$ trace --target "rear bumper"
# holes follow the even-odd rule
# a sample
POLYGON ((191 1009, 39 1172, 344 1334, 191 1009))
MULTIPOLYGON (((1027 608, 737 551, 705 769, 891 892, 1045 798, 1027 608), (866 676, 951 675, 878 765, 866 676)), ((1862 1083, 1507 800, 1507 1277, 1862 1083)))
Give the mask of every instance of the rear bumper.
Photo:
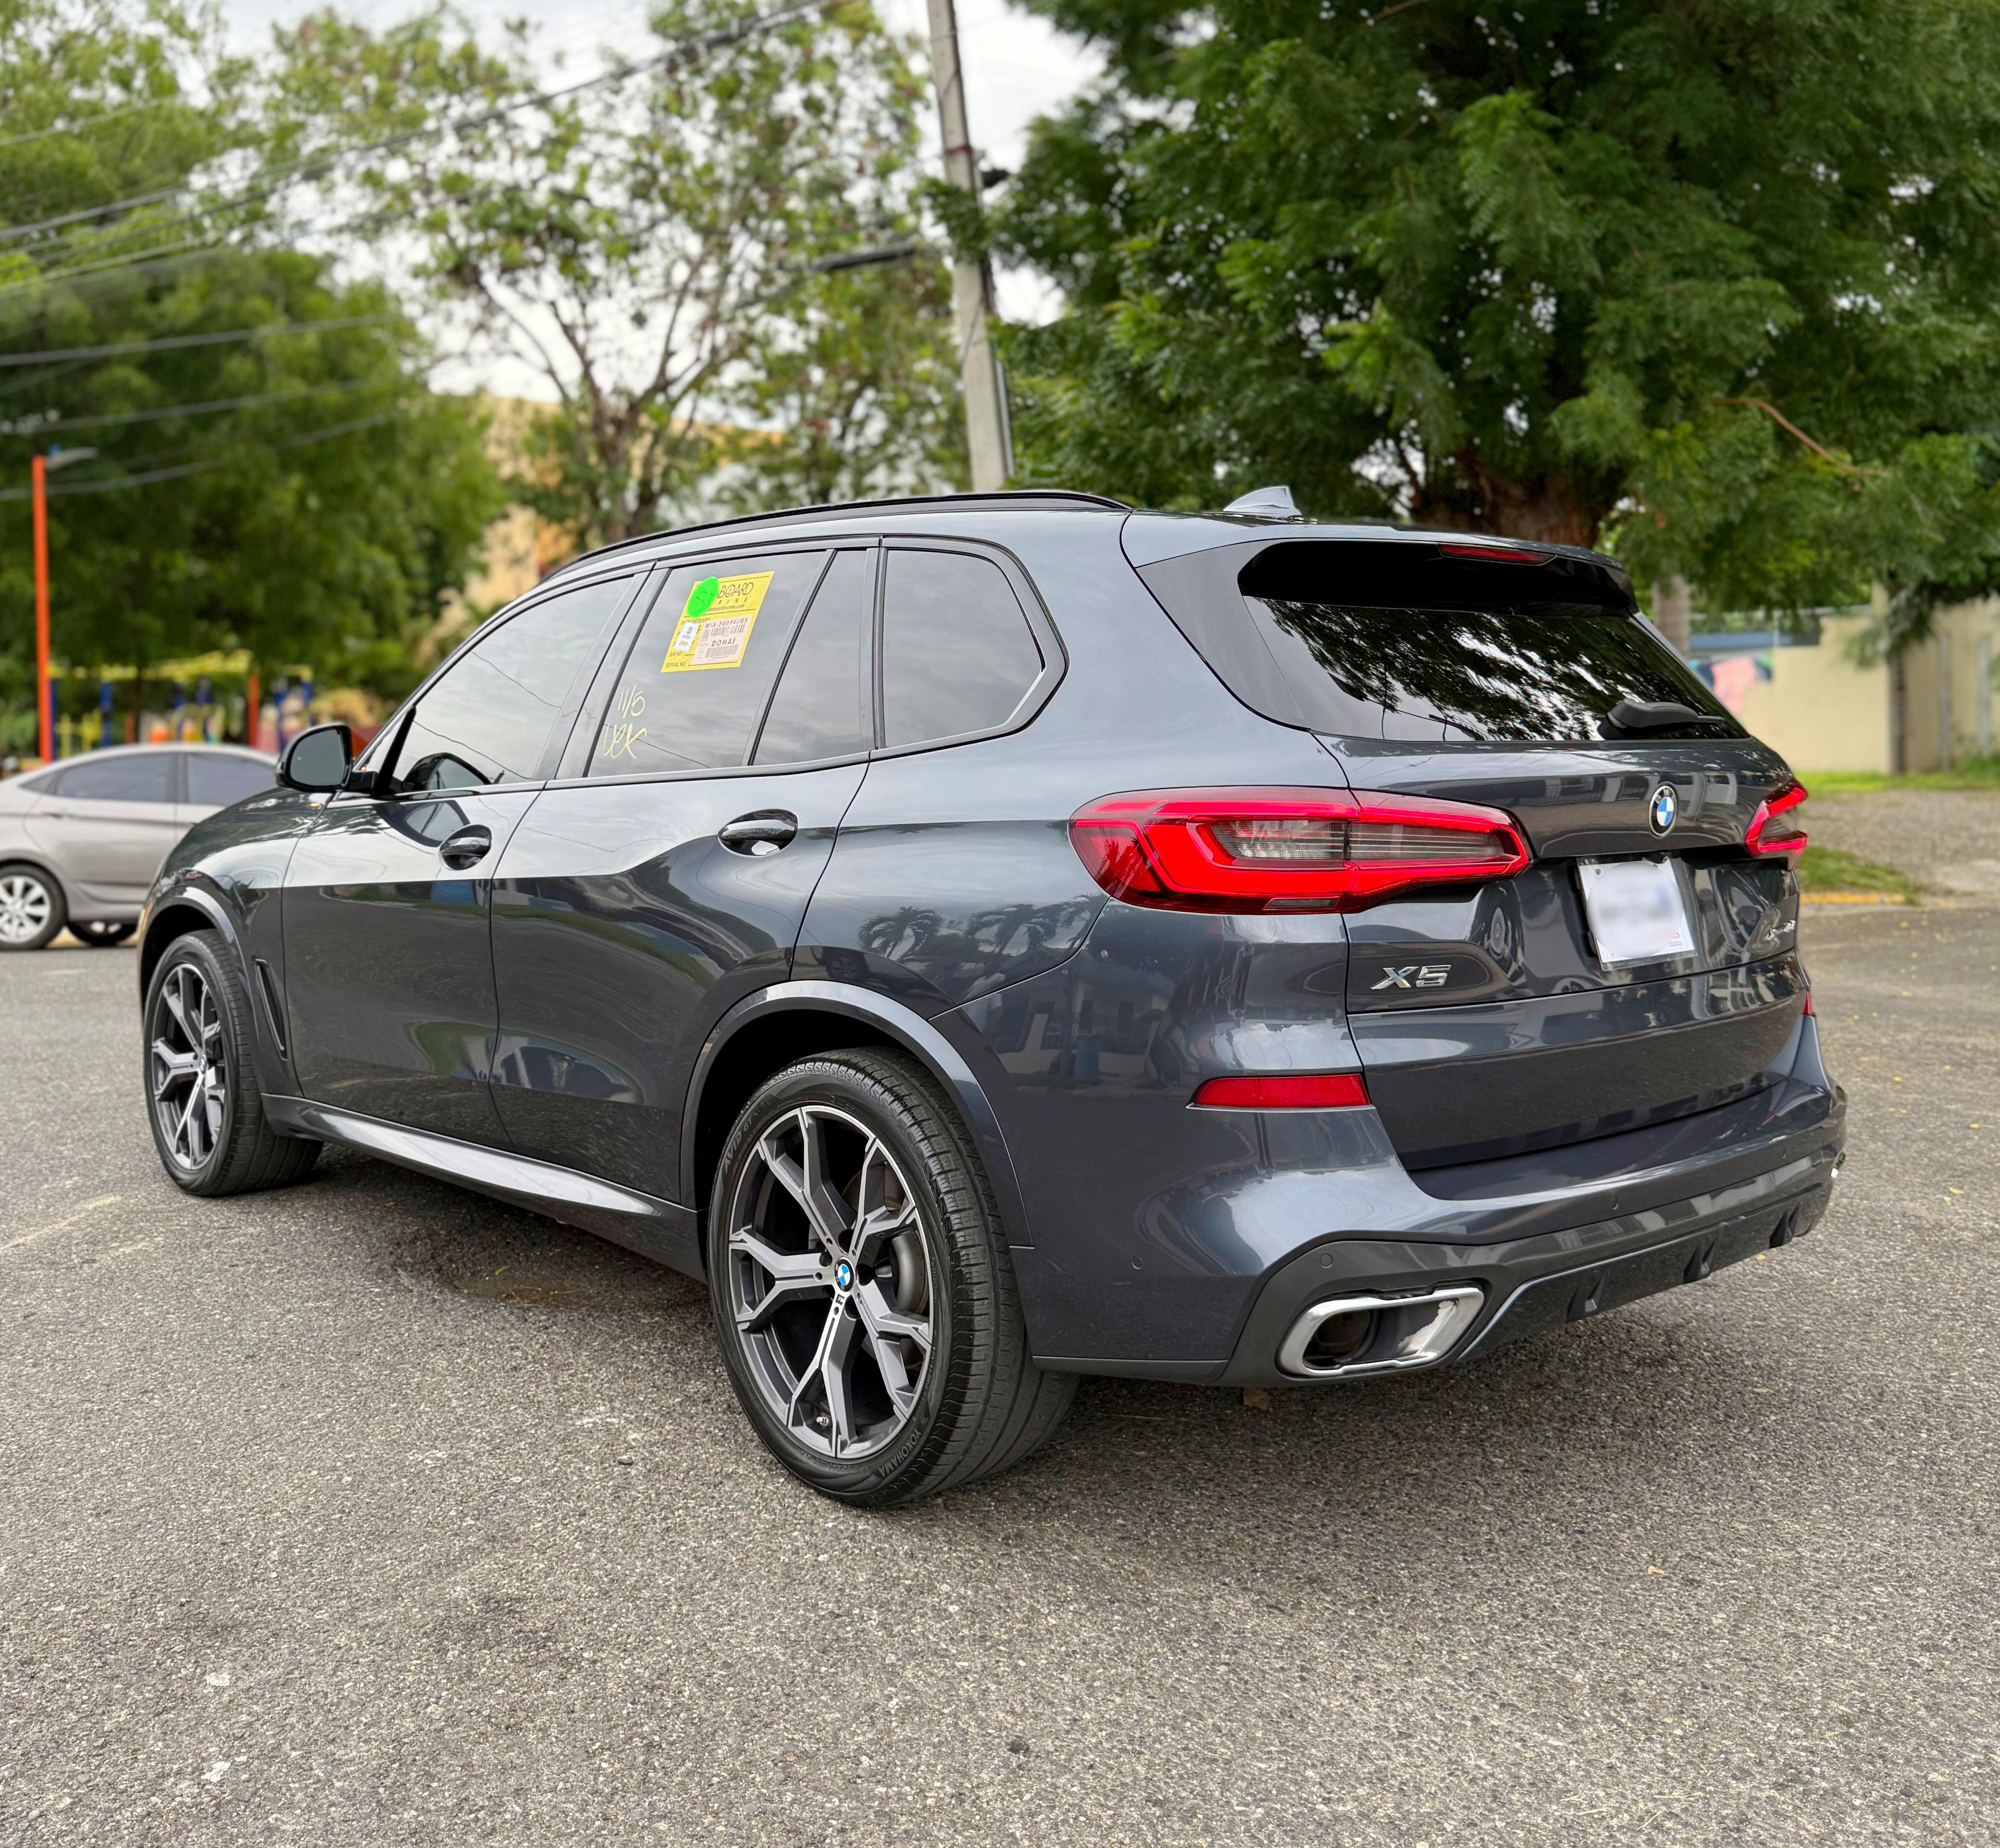
MULTIPOLYGON (((1807 1186, 1795 1172, 1780 1171, 1755 1184, 1568 1232, 1513 1240, 1487 1249, 1333 1240, 1283 1266, 1260 1292, 1231 1360, 1213 1377, 1221 1384, 1311 1383, 1281 1367, 1278 1357, 1287 1333, 1314 1305, 1357 1294, 1423 1290, 1472 1282, 1484 1292, 1481 1312, 1435 1364, 1453 1364, 1481 1357, 1525 1336, 1592 1317, 1682 1284, 1699 1281, 1729 1265, 1790 1242, 1817 1224, 1832 1197, 1831 1164, 1814 1164, 1807 1186)), ((1362 1370, 1343 1377, 1373 1377, 1362 1370)))
POLYGON ((1304 1383, 1279 1361, 1286 1339, 1308 1309, 1339 1297, 1411 1294, 1470 1284, 1483 1292, 1479 1311, 1441 1353, 1397 1366, 1457 1363, 1544 1329, 1594 1315, 1790 1242, 1814 1226, 1825 1212, 1845 1145, 1845 1098, 1820 1068, 1814 1023, 1801 1021, 1782 1078, 1755 1096, 1696 1117, 1547 1155, 1413 1177, 1396 1159, 1372 1110, 1328 1113, 1318 1119, 1343 1146, 1273 1171, 1271 1141, 1307 1128, 1266 1120, 1266 1159, 1251 1171, 1214 1176, 1200 1201, 1179 1201, 1171 1221, 1178 1272, 1172 1291, 1145 1291, 1143 1280, 1162 1254, 1156 1241, 1123 1279, 1100 1273, 1089 1301, 1047 1246, 1014 1253, 1029 1295, 1071 1310, 1068 1329, 1113 1334, 1102 1344, 1039 1340, 1037 1359, 1051 1370, 1234 1384, 1304 1383), (1253 1276, 1214 1262, 1224 1249, 1268 1257, 1253 1276), (1226 1227, 1230 1240, 1213 1236, 1197 1253, 1192 1231, 1226 1227))

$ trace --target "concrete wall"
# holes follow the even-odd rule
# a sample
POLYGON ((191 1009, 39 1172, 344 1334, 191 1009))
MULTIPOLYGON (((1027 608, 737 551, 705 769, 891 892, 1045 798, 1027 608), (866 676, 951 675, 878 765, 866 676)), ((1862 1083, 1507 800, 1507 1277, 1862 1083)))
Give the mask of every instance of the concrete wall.
POLYGON ((1862 669, 1854 665, 1845 644, 1867 619, 1858 615, 1825 619, 1819 646, 1776 648, 1759 651, 1755 659, 1768 672, 1729 689, 1727 675, 1718 676, 1724 696, 1748 730, 1780 752, 1796 770, 1887 771, 1891 767, 1891 739, 1889 672, 1884 665, 1862 669))
POLYGON ((1932 638, 1908 650, 1898 667, 1856 665, 1849 648, 1869 617, 1862 613, 1823 618, 1818 646, 1762 648, 1727 666, 1728 656, 1703 655, 1715 668, 1717 690, 1750 731, 1779 751, 1798 770, 1925 773, 2000 747, 2000 599, 1990 598, 1938 610, 1932 638), (1901 679, 1901 762, 1897 762, 1898 679, 1901 679))

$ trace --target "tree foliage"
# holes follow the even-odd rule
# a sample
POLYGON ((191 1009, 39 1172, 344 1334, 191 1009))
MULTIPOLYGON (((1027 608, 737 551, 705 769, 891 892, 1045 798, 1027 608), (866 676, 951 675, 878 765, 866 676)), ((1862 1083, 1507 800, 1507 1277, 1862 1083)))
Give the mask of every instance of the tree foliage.
POLYGON ((98 457, 50 477, 54 647, 58 662, 92 669, 241 647, 267 666, 310 662, 324 679, 356 678, 394 691, 403 679, 407 641, 436 620, 442 593, 462 585, 500 494, 472 408, 426 388, 427 352, 395 300, 377 283, 343 283, 330 258, 303 252, 244 192, 267 155, 245 109, 246 69, 220 56, 207 19, 161 0, 142 11, 87 0, 0 0, 0 687, 19 721, 32 710, 32 596, 27 495, 30 457, 39 448, 95 448, 98 457), (30 357, 81 348, 115 350, 71 360, 30 357))
POLYGON ((762 30, 752 0, 671 0, 652 16, 653 40, 618 79, 563 89, 522 29, 497 50, 483 49, 453 15, 433 12, 379 33, 323 12, 287 36, 281 102, 296 148, 395 135, 395 145, 341 169, 341 182, 415 242, 417 268, 445 306, 534 380, 554 408, 533 424, 515 492, 586 546, 648 530, 704 490, 720 458, 733 450, 746 464, 739 488, 818 495, 911 469, 929 471, 942 395, 932 376, 939 292, 920 275, 814 277, 814 262, 911 235, 920 88, 902 46, 863 4, 762 30), (776 421, 780 439, 731 445, 724 424, 734 415, 776 421))
POLYGON ((2000 12, 1943 0, 1533 0, 1498 10, 1455 0, 1029 1, 1106 51, 1105 82, 1040 130, 988 234, 1001 253, 1037 264, 1068 290, 1071 312, 1048 328, 1011 332, 1020 440, 1035 473, 1170 505, 1210 505, 1259 481, 1288 481, 1310 509, 1616 547, 1641 578, 1686 572, 1711 603, 1797 607, 1856 597, 1872 578, 1900 587, 1987 585, 2000 570, 2000 494, 1989 437, 2000 396, 2000 12))

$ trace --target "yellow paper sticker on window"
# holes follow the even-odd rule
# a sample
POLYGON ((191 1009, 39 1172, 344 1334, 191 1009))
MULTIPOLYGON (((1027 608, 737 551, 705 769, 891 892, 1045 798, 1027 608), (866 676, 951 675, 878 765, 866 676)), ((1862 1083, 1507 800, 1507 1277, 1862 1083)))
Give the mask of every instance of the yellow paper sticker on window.
POLYGON ((662 673, 740 666, 756 618, 774 574, 766 571, 729 577, 708 577, 698 581, 690 589, 661 669, 662 673))

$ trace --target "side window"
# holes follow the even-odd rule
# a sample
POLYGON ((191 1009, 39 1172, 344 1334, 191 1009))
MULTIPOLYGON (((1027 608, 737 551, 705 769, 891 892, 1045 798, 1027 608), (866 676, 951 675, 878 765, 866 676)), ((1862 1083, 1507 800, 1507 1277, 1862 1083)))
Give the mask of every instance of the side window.
POLYGON ((1033 631, 1004 571, 989 559, 968 554, 910 549, 888 552, 884 601, 882 676, 884 742, 893 747, 957 735, 1001 724, 1011 716, 1040 676, 1044 663, 1033 631))
POLYGON ((877 553, 872 549, 836 552, 789 655, 755 749, 752 761, 762 764, 811 762, 865 752, 873 742, 870 684, 877 553))
POLYGON ((530 607, 481 634, 420 699, 397 756, 394 779, 399 790, 438 790, 530 780, 538 776, 554 724, 578 675, 595 664, 605 624, 623 606, 632 585, 630 576, 583 585, 530 607))
POLYGON ((197 806, 224 807, 274 787, 275 778, 273 766, 250 758, 203 752, 189 753, 186 759, 186 801, 197 806))
POLYGON ((164 804, 172 801, 175 754, 166 749, 139 751, 86 762, 65 769, 45 793, 64 798, 164 804))
POLYGON ((800 613, 819 578, 828 554, 817 551, 748 556, 675 568, 665 578, 629 655, 602 720, 589 769, 593 776, 741 766, 800 613))

